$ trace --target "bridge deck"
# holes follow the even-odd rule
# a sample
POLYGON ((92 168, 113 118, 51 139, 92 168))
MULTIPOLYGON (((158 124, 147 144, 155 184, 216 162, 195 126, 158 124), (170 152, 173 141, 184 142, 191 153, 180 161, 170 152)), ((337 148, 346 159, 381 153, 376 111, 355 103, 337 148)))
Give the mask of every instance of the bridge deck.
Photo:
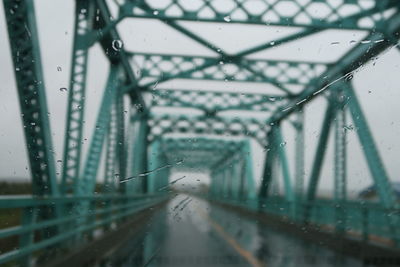
POLYGON ((108 260, 122 266, 270 266, 362 266, 362 262, 357 259, 349 258, 326 249, 288 235, 277 232, 254 220, 237 214, 194 197, 185 195, 177 195, 165 208, 154 215, 141 237, 131 241, 114 254, 108 260))

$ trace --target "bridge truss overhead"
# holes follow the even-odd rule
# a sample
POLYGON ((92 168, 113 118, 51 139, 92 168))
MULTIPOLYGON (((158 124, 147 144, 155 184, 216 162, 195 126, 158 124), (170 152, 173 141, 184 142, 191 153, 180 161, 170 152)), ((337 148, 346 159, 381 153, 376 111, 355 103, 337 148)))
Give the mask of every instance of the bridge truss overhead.
POLYGON ((172 0, 75 0, 73 45, 61 182, 56 178, 50 127, 43 78, 38 31, 33 0, 3 0, 8 33, 31 172, 34 197, 0 201, 0 208, 16 207, 24 212, 21 228, 0 230, 0 238, 17 235, 20 241, 20 249, 0 254, 0 263, 19 260, 26 264, 37 251, 43 252, 44 248, 58 248, 66 239, 73 244, 93 235, 93 230, 101 227, 106 230, 138 211, 165 200, 168 196, 170 168, 207 169, 211 178, 209 198, 288 217, 298 223, 327 225, 340 234, 355 232, 367 241, 375 234, 391 241, 394 246, 400 245, 399 209, 390 179, 385 169, 365 115, 351 81, 358 69, 387 49, 397 46, 400 32, 400 6, 398 0, 196 0, 192 1, 172 0), (210 55, 135 50, 119 31, 121 23, 137 19, 158 21, 206 49, 210 55), (333 62, 258 57, 258 53, 312 38, 329 30, 342 31, 363 31, 365 40, 357 42, 333 62), (294 33, 232 53, 190 28, 187 23, 221 23, 254 27, 284 27, 297 29, 294 33), (347 114, 351 116, 379 198, 379 202, 365 204, 347 199, 347 168, 345 126, 347 114), (95 67, 88 63, 89 51, 98 44, 107 59, 109 71, 86 158, 82 159, 83 127, 87 102, 86 91, 90 89, 86 83, 88 70, 95 67), (304 107, 315 98, 324 98, 327 104, 315 152, 306 151, 304 144, 306 113, 304 107), (317 191, 330 134, 334 136, 334 198, 329 200, 317 199, 317 191), (265 157, 260 183, 255 179, 250 140, 254 140, 262 147, 265 157), (206 86, 210 82, 244 85, 250 89, 254 86, 269 86, 273 91, 238 90, 212 90, 206 86), (295 133, 296 152, 294 158, 289 158, 282 126, 289 122, 295 133), (202 88, 174 88, 169 81, 202 82, 202 88), (314 157, 309 178, 304 173, 304 153, 313 153, 314 157), (282 177, 284 192, 278 196, 272 194, 272 185, 278 177, 282 177), (99 177, 103 184, 100 189, 95 187, 99 177), (40 232, 40 238, 34 238, 36 232, 40 232), (293 159, 295 168, 290 168, 293 159), (104 165, 103 172, 98 171, 104 165))

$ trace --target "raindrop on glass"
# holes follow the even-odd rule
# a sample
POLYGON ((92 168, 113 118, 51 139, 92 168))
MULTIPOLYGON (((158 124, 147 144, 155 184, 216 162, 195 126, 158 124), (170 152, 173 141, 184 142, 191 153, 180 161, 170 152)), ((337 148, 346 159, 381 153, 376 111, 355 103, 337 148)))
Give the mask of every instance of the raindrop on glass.
POLYGON ((350 130, 350 131, 354 129, 353 125, 349 124, 351 125, 347 125, 343 127, 345 130, 350 130))
POLYGON ((229 22, 231 21, 231 17, 229 16, 225 16, 224 19, 224 21, 229 22))
POLYGON ((123 42, 120 40, 113 40, 112 43, 112 47, 115 51, 119 51, 121 50, 123 46, 123 42))
POLYGON ((345 76, 345 80, 348 81, 352 80, 354 77, 355 76, 351 73, 350 73, 345 76))
POLYGON ((66 92, 67 90, 67 88, 63 87, 62 86, 59 90, 62 92, 66 92))

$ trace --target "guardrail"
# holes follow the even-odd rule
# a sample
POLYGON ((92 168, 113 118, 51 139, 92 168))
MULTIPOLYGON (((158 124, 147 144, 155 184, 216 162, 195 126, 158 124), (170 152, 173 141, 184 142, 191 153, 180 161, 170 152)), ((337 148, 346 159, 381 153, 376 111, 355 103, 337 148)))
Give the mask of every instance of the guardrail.
POLYGON ((64 252, 75 246, 96 238, 104 232, 115 228, 127 217, 151 207, 167 199, 167 194, 126 196, 105 194, 101 195, 76 197, 74 196, 43 198, 29 196, 0 196, 0 211, 11 210, 13 214, 19 214, 20 224, 0 229, 0 242, 3 241, 2 248, 0 252, 0 264, 9 263, 11 267, 13 262, 25 266, 29 265, 34 261, 49 252, 54 253, 64 252), (45 210, 54 212, 47 218, 41 216, 45 210), (83 202, 89 209, 81 211, 83 202), (5 248, 4 243, 7 239, 10 246, 5 248))
POLYGON ((300 201, 292 202, 280 197, 270 197, 267 199, 246 199, 238 200, 226 198, 216 198, 211 196, 210 198, 217 201, 246 208, 255 211, 264 212, 282 217, 297 224, 307 224, 315 226, 325 231, 341 234, 351 238, 363 240, 366 242, 378 242, 382 245, 391 246, 400 246, 400 209, 386 209, 377 203, 369 202, 351 201, 347 201, 339 203, 333 200, 323 199, 318 199, 312 202, 300 201))

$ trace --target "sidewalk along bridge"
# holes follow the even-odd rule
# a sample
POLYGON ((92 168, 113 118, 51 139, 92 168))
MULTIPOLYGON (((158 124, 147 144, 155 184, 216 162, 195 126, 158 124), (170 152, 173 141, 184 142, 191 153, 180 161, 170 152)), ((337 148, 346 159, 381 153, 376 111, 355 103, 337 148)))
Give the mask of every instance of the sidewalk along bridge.
POLYGON ((0 197, 0 209, 17 217, 18 223, 0 229, 0 264, 6 266, 156 266, 160 265, 183 266, 235 265, 240 266, 298 266, 321 265, 331 266, 394 265, 399 264, 400 228, 399 205, 366 116, 359 101, 353 80, 360 68, 389 49, 397 49, 400 30, 400 2, 396 0, 261 0, 133 1, 75 0, 72 54, 61 176, 57 176, 44 77, 39 39, 40 28, 36 24, 35 0, 2 0, 7 29, 6 36, 9 41, 32 184, 32 195, 0 197), (119 34, 121 21, 157 20, 210 51, 212 56, 193 54, 146 52, 131 50, 119 34), (256 53, 314 37, 329 30, 343 31, 362 31, 366 35, 333 62, 258 58, 256 53), (213 23, 259 27, 285 27, 298 29, 293 33, 231 54, 187 26, 183 22, 195 24, 213 23), (88 61, 89 51, 95 46, 101 47, 107 60, 109 72, 93 128, 86 157, 82 156, 83 131, 87 106, 88 70, 94 68, 88 61), (352 122, 378 197, 375 202, 348 198, 347 183, 355 178, 347 174, 347 121, 352 122), (327 103, 315 151, 307 151, 304 141, 307 118, 306 106, 318 97, 327 103), (169 82, 181 79, 189 81, 210 81, 272 86, 277 93, 217 90, 210 90, 204 82, 202 88, 173 88, 169 82), (204 172, 210 175, 209 188, 194 195, 177 191, 175 186, 183 177, 171 181, 172 170, 204 172), (327 164, 333 165, 332 198, 317 198, 322 169, 327 164), (265 156, 260 182, 255 177, 255 155, 251 142, 262 147, 265 156), (333 142, 333 164, 324 160, 331 135, 333 142), (305 157, 308 153, 314 155, 309 174, 305 174, 305 157), (288 123, 295 134, 289 138, 283 136, 282 125, 288 123), (285 144, 289 141, 295 144, 295 153, 288 153, 285 144), (277 193, 272 186, 281 179, 283 191, 277 193))

